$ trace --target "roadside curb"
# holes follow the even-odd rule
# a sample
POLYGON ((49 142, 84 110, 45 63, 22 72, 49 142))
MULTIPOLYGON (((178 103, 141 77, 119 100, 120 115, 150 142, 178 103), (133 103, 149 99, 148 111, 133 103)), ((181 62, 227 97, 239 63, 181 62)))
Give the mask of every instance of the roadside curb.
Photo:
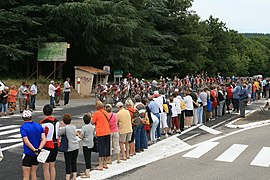
MULTIPOLYGON (((265 124, 269 124, 270 123, 270 119, 268 120, 256 122, 249 123, 236 125, 234 123, 240 120, 242 118, 236 118, 238 119, 234 120, 227 124, 225 126, 229 128, 235 128, 233 129, 242 128, 247 128, 254 127, 265 124)), ((250 112, 245 115, 250 115, 255 112, 257 111, 255 110, 254 110, 250 112)))

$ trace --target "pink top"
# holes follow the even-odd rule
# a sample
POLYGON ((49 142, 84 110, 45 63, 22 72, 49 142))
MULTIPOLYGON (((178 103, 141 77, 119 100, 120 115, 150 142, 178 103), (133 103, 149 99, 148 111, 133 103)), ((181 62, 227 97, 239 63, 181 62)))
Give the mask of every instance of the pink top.
POLYGON ((117 118, 116 113, 111 113, 109 114, 109 118, 110 132, 113 133, 114 132, 118 132, 118 122, 117 118))

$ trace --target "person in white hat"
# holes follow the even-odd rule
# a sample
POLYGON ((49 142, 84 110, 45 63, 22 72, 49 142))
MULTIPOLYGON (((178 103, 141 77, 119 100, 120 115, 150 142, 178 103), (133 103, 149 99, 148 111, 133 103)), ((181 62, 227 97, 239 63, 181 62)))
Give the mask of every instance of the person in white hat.
POLYGON ((23 179, 30 179, 30 175, 32 179, 37 179, 36 174, 37 167, 38 165, 37 156, 45 144, 46 143, 46 139, 44 131, 42 127, 42 126, 37 123, 32 121, 32 114, 30 110, 24 110, 22 114, 22 119, 24 120, 24 124, 20 127, 20 133, 23 140, 23 149, 24 147, 22 162, 23 179))

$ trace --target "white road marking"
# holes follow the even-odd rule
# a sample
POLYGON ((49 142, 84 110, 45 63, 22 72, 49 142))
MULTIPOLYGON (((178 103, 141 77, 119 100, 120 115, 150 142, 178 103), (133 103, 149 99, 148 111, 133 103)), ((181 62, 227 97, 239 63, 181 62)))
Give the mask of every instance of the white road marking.
POLYGON ((18 143, 14 145, 2 148, 2 152, 3 151, 14 148, 19 147, 23 145, 23 142, 19 143, 18 143))
POLYGON ((217 158, 215 160, 217 161, 232 162, 249 146, 247 145, 235 144, 234 143, 231 147, 224 152, 217 158))
POLYGON ((250 164, 251 165, 257 166, 268 167, 270 166, 270 147, 263 147, 261 150, 250 164))
POLYGON ((8 129, 16 128, 20 126, 21 125, 7 125, 9 126, 0 127, 0 131, 8 129))
POLYGON ((0 144, 12 143, 17 142, 22 142, 22 139, 7 139, 5 140, 0 140, 0 144))
POLYGON ((199 158, 205 154, 219 144, 219 142, 206 142, 192 150, 182 156, 182 157, 191 158, 199 158))
POLYGON ((20 131, 20 129, 19 128, 15 129, 6 131, 0 132, 0 136, 3 135, 15 133, 20 131))
POLYGON ((21 138, 21 134, 17 134, 13 135, 9 136, 9 137, 14 138, 21 138))
POLYGON ((0 117, 2 119, 8 119, 12 117, 9 116, 4 116, 0 117))
POLYGON ((216 134, 221 134, 221 132, 214 129, 208 127, 204 125, 200 126, 199 128, 211 134, 218 135, 216 134))

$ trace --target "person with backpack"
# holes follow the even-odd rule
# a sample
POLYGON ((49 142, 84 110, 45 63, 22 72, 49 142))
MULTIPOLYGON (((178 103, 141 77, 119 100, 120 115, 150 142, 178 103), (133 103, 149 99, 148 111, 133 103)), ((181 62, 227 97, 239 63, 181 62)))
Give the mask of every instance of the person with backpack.
POLYGON ((129 112, 131 117, 132 128, 133 132, 132 130, 131 140, 129 142, 129 147, 130 153, 129 151, 130 156, 136 155, 135 148, 135 138, 136 134, 137 126, 139 123, 139 115, 138 110, 134 108, 134 104, 132 100, 131 99, 127 99, 129 100, 126 100, 125 105, 126 103, 126 107, 129 112))
POLYGON ((45 116, 45 118, 40 121, 40 123, 44 130, 46 138, 47 139, 44 148, 45 149, 51 152, 43 165, 44 180, 55 180, 56 178, 56 174, 55 163, 58 152, 58 148, 60 144, 58 133, 59 129, 59 124, 58 120, 54 117, 52 116, 53 108, 51 105, 48 104, 43 107, 43 112, 45 116))

